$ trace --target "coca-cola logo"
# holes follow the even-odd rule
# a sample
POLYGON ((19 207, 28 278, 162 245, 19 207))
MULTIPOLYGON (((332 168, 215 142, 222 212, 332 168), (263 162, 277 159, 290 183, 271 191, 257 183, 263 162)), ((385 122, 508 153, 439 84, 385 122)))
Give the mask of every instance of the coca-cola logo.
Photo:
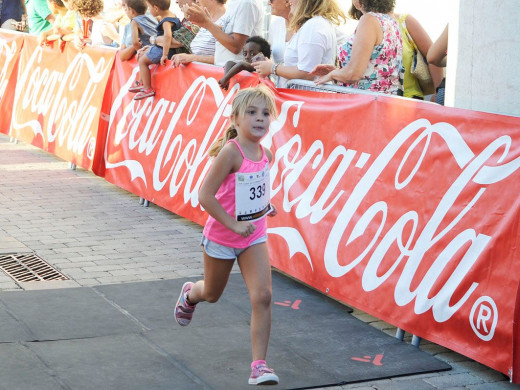
POLYGON ((63 148, 78 156, 85 155, 89 160, 93 157, 92 149, 95 139, 100 111, 101 99, 104 93, 105 85, 104 81, 111 70, 112 58, 102 56, 96 61, 86 52, 78 52, 63 68, 44 59, 45 52, 42 47, 37 46, 22 66, 17 85, 14 104, 19 114, 13 117, 13 128, 17 131, 21 132, 28 128, 35 136, 40 136, 49 143, 55 143, 58 147, 63 148), (88 153, 89 144, 91 149, 88 153))
POLYGON ((0 99, 4 96, 9 80, 10 74, 9 70, 12 66, 12 63, 17 57, 20 49, 16 40, 11 41, 4 39, 0 39, 0 64, 2 64, 0 71, 0 99))
MULTIPOLYGON (((511 141, 509 136, 498 137, 478 153, 474 153, 454 126, 444 122, 432 123, 425 119, 416 119, 398 132, 377 155, 358 151, 340 145, 328 152, 322 140, 317 139, 309 146, 304 146, 300 135, 296 133, 282 143, 276 142, 276 136, 288 123, 298 129, 304 101, 282 101, 279 119, 272 122, 269 134, 263 142, 268 147, 275 143, 276 148, 271 168, 271 193, 285 213, 290 213, 297 219, 307 218, 312 226, 334 216, 321 257, 328 275, 333 278, 341 278, 357 267, 363 267, 361 285, 365 292, 374 291, 386 283, 392 275, 395 282, 393 298, 397 305, 404 306, 413 303, 414 313, 419 314, 431 311, 436 322, 446 322, 466 303, 480 284, 476 281, 465 284, 466 290, 455 294, 491 240, 491 236, 467 227, 453 236, 447 235, 452 231, 457 231, 460 221, 471 212, 488 187, 503 180, 519 169, 520 158, 510 159, 511 141), (442 141, 459 170, 452 184, 448 186, 427 219, 413 208, 406 210, 394 221, 390 222, 387 217, 393 205, 381 198, 367 205, 368 194, 375 192, 382 172, 390 166, 395 167, 393 186, 394 191, 406 191, 421 170, 423 161, 431 151, 429 147, 433 136, 442 141), (364 172, 353 188, 346 191, 339 185, 351 170, 361 168, 364 172), (463 207, 455 207, 461 194, 471 184, 472 190, 463 207), (350 251, 349 247, 361 239, 368 243, 361 252, 350 251), (417 270, 424 266, 427 257, 426 273, 417 284, 417 270), (391 260, 387 259, 391 245, 398 248, 398 253, 391 260), (301 175, 312 178, 304 187, 301 175), (393 263, 381 271, 383 260, 393 263), (463 251, 462 258, 456 258, 458 251, 463 251), (448 214, 451 210, 458 210, 456 215, 448 214), (298 191, 291 190, 297 183, 298 191)), ((198 206, 197 193, 209 165, 206 155, 208 147, 224 128, 223 119, 229 116, 230 102, 238 85, 224 95, 213 77, 198 76, 177 102, 160 98, 123 106, 123 92, 115 98, 105 156, 107 170, 125 166, 131 173, 132 180, 140 180, 157 192, 166 187, 171 197, 180 192, 184 194, 184 203, 198 206), (189 131, 176 129, 181 114, 187 114, 187 124, 195 123, 202 109, 213 109, 214 116, 202 139, 191 138, 189 131), (126 143, 131 153, 118 155, 132 157, 115 160, 109 153, 118 143, 126 143), (152 154, 153 171, 146 170, 145 163, 152 154)), ((313 271, 317 260, 311 258, 309 244, 295 226, 269 228, 269 233, 279 235, 287 242, 291 258, 296 253, 302 253, 313 271)), ((125 92, 135 77, 135 70, 121 90, 125 92)))

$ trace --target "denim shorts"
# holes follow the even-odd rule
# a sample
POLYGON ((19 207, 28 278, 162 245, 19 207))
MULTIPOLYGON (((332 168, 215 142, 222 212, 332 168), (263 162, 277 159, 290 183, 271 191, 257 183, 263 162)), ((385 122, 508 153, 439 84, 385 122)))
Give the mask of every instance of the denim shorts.
MULTIPOLYGON (((163 54, 163 48, 159 46, 155 45, 153 45, 147 50, 146 54, 147 56, 153 64, 159 64, 163 54)), ((168 59, 172 59, 171 58, 175 53, 175 49, 170 49, 170 50, 168 54, 168 59)))
POLYGON ((252 242, 249 247, 243 248, 234 248, 222 245, 210 240, 203 235, 202 237, 201 244, 204 248, 206 254, 214 258, 222 259, 227 260, 235 260, 242 253, 247 249, 252 246, 258 244, 263 243, 267 241, 267 235, 265 235, 252 242))

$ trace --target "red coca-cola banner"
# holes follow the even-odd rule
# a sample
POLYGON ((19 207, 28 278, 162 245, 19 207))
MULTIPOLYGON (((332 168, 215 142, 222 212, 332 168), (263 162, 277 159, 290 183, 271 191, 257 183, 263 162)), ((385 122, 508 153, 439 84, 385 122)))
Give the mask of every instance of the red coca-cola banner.
POLYGON ((7 30, 0 30, 0 132, 8 135, 9 132, 12 114, 12 110, 18 70, 18 63, 24 40, 24 34, 15 32, 11 32, 7 30))
MULTIPOLYGON (((269 249, 274 266, 327 294, 419 336, 448 347, 511 376, 515 382, 520 382, 519 371, 520 269, 514 265, 520 253, 517 228, 519 217, 520 118, 449 108, 411 100, 385 96, 345 95, 278 89, 276 97, 280 114, 263 143, 273 151, 271 170, 271 195, 279 215, 269 219, 269 249)), ((23 46, 12 128, 16 135, 54 153, 74 159, 87 157, 83 164, 111 182, 201 224, 206 218, 196 195, 211 162, 206 151, 227 126, 232 98, 239 88, 259 83, 258 78, 241 72, 230 91, 222 91, 217 84, 223 69, 197 64, 175 68, 163 65, 152 69, 156 97, 134 102, 127 89, 139 74, 135 62, 122 63, 117 57, 107 89, 103 89, 111 67, 111 53, 90 49, 81 54, 69 47, 63 53, 38 47, 32 42, 23 46), (102 116, 97 124, 103 98, 102 116)))
POLYGON ((24 45, 21 55, 11 125, 11 135, 41 148, 86 169, 92 169, 93 165, 101 107, 107 82, 110 75, 116 50, 89 47, 80 52, 71 44, 66 44, 62 51, 57 43, 52 47, 38 46, 37 37, 26 35, 24 39, 24 45))
MULTIPOLYGON (((512 368, 512 357, 515 301, 520 273, 513 263, 517 256, 518 170, 520 166, 520 119, 441 107, 436 105, 389 97, 341 95, 283 90, 276 95, 281 113, 263 144, 273 149, 275 157, 271 168, 272 198, 279 211, 277 218, 270 219, 270 253, 276 267, 330 295, 417 335, 447 346, 506 373, 512 368)), ((167 208, 200 223, 204 220, 197 199, 197 191, 210 163, 206 157, 207 148, 226 126, 233 89, 228 93, 219 90, 217 82, 222 71, 194 64, 184 69, 159 68, 154 75, 158 93, 155 99, 135 102, 126 90, 137 75, 117 63, 113 87, 120 92, 114 100, 105 150, 106 178, 167 208)))

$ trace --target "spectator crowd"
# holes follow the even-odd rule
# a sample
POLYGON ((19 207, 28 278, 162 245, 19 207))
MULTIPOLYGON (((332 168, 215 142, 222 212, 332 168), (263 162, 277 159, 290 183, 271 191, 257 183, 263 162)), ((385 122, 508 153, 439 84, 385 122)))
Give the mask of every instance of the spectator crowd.
POLYGON ((1 28, 27 32, 38 36, 42 45, 71 43, 81 50, 87 45, 105 45, 118 48, 120 59, 126 61, 135 57, 140 68, 139 77, 129 89, 136 100, 154 96, 150 65, 179 66, 196 61, 224 67, 224 77, 218 82, 226 90, 231 79, 241 71, 257 72, 260 77, 270 78, 279 87, 285 87, 290 79, 312 80, 317 85, 332 83, 358 89, 419 99, 427 98, 442 104, 443 98, 437 97, 435 88, 425 87, 415 68, 423 60, 433 86, 443 94, 445 57, 447 53, 447 28, 437 43, 433 42, 419 22, 411 14, 398 14, 394 12, 395 0, 353 0, 347 16, 337 0, 268 0, 270 15, 269 28, 264 34, 265 0, 197 0, 175 0, 183 16, 174 14, 169 0, 0 0, 1 28), (346 36, 340 28, 349 18, 359 21, 352 36, 346 36))

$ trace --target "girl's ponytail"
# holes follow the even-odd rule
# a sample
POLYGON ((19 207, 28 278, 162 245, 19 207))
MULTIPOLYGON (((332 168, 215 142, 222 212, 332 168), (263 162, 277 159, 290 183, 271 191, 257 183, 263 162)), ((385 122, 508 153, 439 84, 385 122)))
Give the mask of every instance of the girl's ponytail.
POLYGON ((208 153, 210 157, 216 157, 220 151, 229 140, 237 137, 238 134, 236 129, 233 123, 226 129, 224 136, 223 136, 218 139, 211 146, 208 153))

